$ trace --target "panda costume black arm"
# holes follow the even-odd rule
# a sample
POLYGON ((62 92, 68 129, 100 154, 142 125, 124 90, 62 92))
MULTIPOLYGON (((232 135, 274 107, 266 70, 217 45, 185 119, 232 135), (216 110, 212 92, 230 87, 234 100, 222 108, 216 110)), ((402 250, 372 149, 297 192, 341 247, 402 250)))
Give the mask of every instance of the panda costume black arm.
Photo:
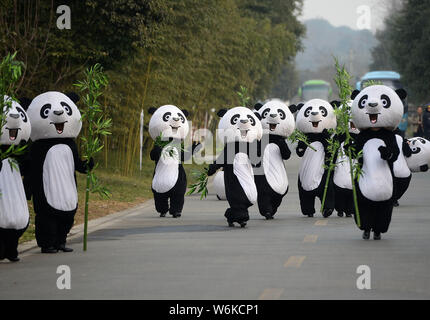
POLYGON ((288 160, 291 156, 291 152, 286 142, 284 137, 277 135, 269 135, 269 143, 273 143, 275 144, 279 147, 282 159, 284 160, 288 160))
POLYGON ((71 139, 69 145, 72 151, 75 165, 75 169, 80 173, 84 174, 90 171, 94 168, 94 159, 90 157, 89 161, 81 160, 75 140, 71 139))

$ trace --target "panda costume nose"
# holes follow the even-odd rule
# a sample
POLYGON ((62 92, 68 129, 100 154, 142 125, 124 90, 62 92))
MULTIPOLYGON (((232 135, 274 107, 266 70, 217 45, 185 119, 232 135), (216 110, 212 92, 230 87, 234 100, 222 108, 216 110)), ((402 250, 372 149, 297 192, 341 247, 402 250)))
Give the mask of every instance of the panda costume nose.
POLYGON ((181 119, 178 117, 173 117, 172 119, 175 121, 179 121, 181 119))
POLYGON ((10 117, 14 119, 18 119, 20 115, 18 114, 9 114, 10 117))
POLYGON ((270 114, 270 117, 274 118, 279 114, 276 113, 274 114, 270 114))
POLYGON ((378 103, 376 102, 374 103, 369 103, 369 106, 372 107, 377 107, 378 105, 378 103))
POLYGON ((317 111, 311 112, 312 113, 310 114, 315 116, 319 114, 319 112, 317 111))
POLYGON ((64 112, 63 110, 56 110, 52 112, 54 113, 54 114, 58 116, 62 115, 64 112))
POLYGON ((245 124, 249 122, 249 120, 247 119, 243 119, 239 121, 244 124, 245 124))

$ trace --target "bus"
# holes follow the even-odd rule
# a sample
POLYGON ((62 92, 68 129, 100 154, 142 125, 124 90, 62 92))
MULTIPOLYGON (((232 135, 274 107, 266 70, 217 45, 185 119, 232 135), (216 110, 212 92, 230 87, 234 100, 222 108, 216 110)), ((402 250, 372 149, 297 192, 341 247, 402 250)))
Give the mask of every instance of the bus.
MULTIPOLYGON (((401 82, 401 77, 399 73, 392 71, 373 71, 367 73, 357 82, 356 86, 357 90, 362 90, 369 84, 373 82, 384 85, 388 86, 395 90, 402 88, 405 88, 401 82)), ((408 103, 407 98, 403 102, 404 108, 404 112, 402 120, 398 127, 402 134, 404 136, 408 126, 408 103)))
POLYGON ((301 101, 308 101, 312 99, 322 99, 328 101, 332 94, 332 90, 331 85, 327 81, 321 80, 310 80, 303 83, 299 90, 298 95, 301 101))

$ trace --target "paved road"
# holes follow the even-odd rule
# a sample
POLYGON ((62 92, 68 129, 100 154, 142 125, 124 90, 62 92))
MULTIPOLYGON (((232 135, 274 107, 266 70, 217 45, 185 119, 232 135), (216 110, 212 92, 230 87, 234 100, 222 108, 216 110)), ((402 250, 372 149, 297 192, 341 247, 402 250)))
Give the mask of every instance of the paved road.
POLYGON ((390 230, 381 241, 363 241, 352 219, 333 216, 328 219, 303 217, 299 212, 298 197, 296 183, 299 162, 296 158, 287 163, 291 188, 275 220, 265 222, 253 207, 247 229, 227 228, 223 214, 227 203, 215 199, 213 195, 201 202, 198 197, 187 197, 182 219, 160 218, 154 213, 152 202, 119 219, 105 223, 102 228, 89 234, 89 252, 82 253, 81 238, 71 240, 75 252, 67 254, 43 255, 36 249, 22 255, 22 260, 19 264, 0 263, 0 299, 187 299, 430 299, 430 174, 414 175, 411 186, 394 215, 390 230), (71 270, 71 290, 59 290, 56 286, 58 265, 68 265, 71 270), (358 290, 356 284, 359 274, 355 271, 359 265, 368 265, 371 270, 371 290, 358 290))

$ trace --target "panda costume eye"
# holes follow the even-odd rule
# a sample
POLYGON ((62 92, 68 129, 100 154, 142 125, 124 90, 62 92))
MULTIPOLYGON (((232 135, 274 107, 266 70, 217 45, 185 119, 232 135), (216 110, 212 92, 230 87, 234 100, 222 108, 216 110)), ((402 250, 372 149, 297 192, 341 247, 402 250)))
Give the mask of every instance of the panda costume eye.
POLYGON ((389 97, 387 95, 383 94, 381 97, 382 104, 384 108, 389 108, 391 105, 391 101, 389 97))
POLYGON ((236 125, 240 117, 240 116, 241 115, 238 114, 234 115, 231 119, 231 123, 232 125, 236 125))
POLYGON ((309 107, 305 110, 304 115, 305 117, 309 117, 310 114, 312 110, 312 107, 309 107))
POLYGON ((49 113, 51 109, 51 104, 46 104, 44 105, 43 105, 40 112, 40 116, 44 119, 48 118, 49 113))
POLYGON ((250 121, 252 126, 255 126, 256 125, 256 121, 255 120, 251 115, 247 115, 247 116, 250 121))
POLYGON ((17 111, 19 112, 24 123, 26 123, 28 121, 27 116, 23 109, 19 107, 16 107, 17 111))
POLYGON ((426 144, 426 140, 422 139, 423 138, 418 138, 418 139, 422 144, 426 144))
POLYGON ((59 103, 62 105, 68 115, 71 116, 72 114, 72 109, 67 103, 63 102, 59 103))
POLYGON ((321 106, 320 105, 319 110, 320 110, 323 117, 327 117, 328 113, 327 109, 325 107, 321 106))
POLYGON ((267 118, 268 114, 269 116, 270 108, 268 108, 264 110, 262 114, 262 118, 267 118))
POLYGON ((278 111, 279 116, 281 120, 285 120, 286 116, 285 112, 281 109, 276 110, 278 111))
POLYGON ((184 115, 183 115, 180 113, 178 113, 178 115, 181 119, 181 122, 184 123, 185 123, 185 119, 184 115))
POLYGON ((171 112, 167 112, 163 115, 162 119, 164 119, 162 120, 166 122, 169 121, 169 120, 171 116, 171 112))
POLYGON ((359 101, 358 105, 360 109, 362 109, 366 106, 368 98, 368 95, 364 95, 359 101))

